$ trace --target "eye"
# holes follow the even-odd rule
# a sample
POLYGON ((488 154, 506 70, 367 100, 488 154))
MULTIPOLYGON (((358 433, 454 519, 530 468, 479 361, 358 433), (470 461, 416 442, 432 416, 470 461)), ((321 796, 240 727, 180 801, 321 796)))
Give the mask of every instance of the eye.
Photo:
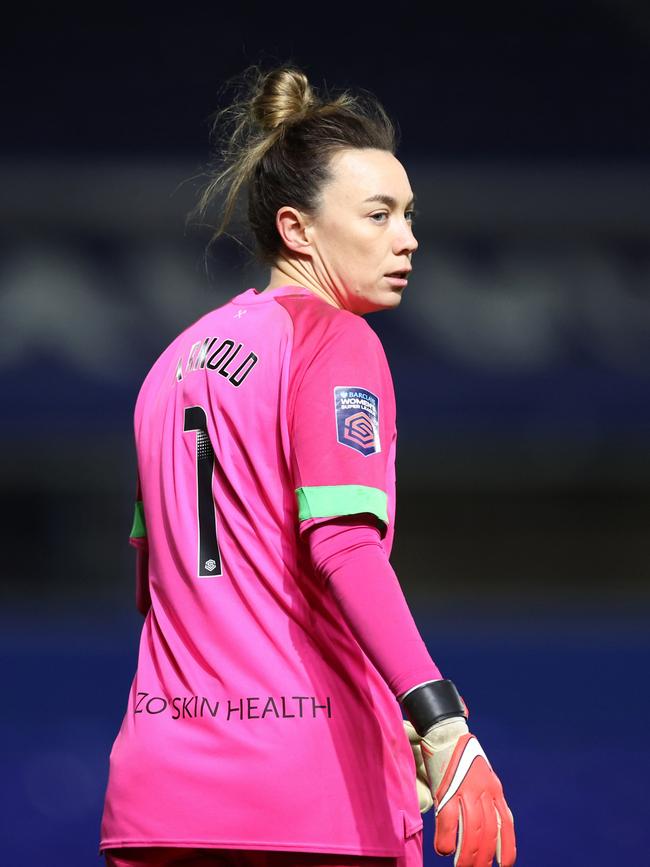
POLYGON ((375 220, 376 217, 381 217, 388 216, 388 212, 384 211, 385 212, 378 212, 371 215, 370 216, 371 219, 376 222, 384 222, 375 220))
POLYGON ((406 217, 412 222, 413 222, 414 218, 418 215, 418 211, 414 208, 411 209, 405 212, 406 217))

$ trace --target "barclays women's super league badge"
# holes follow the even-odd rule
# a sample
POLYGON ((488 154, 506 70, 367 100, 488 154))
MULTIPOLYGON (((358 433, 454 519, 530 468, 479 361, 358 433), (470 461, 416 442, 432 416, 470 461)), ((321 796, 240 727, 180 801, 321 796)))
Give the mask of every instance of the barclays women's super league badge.
POLYGON ((356 450, 365 456, 380 452, 379 422, 378 397, 371 392, 360 387, 350 386, 336 386, 334 390, 335 411, 338 442, 356 450))

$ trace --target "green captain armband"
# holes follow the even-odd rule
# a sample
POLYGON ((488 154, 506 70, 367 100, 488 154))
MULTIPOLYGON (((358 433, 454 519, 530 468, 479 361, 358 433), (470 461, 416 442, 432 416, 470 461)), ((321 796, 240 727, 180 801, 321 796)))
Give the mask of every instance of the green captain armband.
POLYGON ((310 518, 336 516, 368 512, 374 515, 388 527, 389 522, 387 510, 387 494, 381 489, 363 485, 333 485, 331 486, 310 486, 300 487, 295 490, 298 506, 298 519, 302 521, 310 518))
POLYGON ((144 515, 143 502, 139 500, 135 502, 133 525, 130 532, 130 539, 141 538, 146 538, 147 533, 144 515))

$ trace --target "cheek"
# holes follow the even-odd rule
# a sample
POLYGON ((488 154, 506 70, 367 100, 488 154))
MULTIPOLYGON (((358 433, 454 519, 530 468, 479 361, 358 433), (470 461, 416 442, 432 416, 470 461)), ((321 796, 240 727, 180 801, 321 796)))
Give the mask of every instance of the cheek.
POLYGON ((362 243, 358 237, 341 233, 330 247, 330 254, 332 262, 342 274, 353 274, 358 277, 366 273, 372 261, 367 245, 362 243))
POLYGON ((328 225, 322 235, 322 248, 324 256, 333 264, 344 263, 349 260, 351 250, 354 246, 350 233, 345 231, 342 223, 328 225))
POLYGON ((385 257, 372 226, 348 221, 342 219, 338 221, 331 220, 323 229, 321 238, 325 257, 330 265, 343 279, 347 276, 353 279, 355 283, 364 284, 375 283, 385 257))

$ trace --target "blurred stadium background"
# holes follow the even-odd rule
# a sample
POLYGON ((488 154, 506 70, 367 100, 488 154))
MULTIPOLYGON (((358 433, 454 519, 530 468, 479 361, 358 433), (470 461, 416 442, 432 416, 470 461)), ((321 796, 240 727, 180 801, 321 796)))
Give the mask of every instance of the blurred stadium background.
MULTIPOLYGON (((650 478, 650 125, 647 98, 650 64, 650 12, 644 2, 534 2, 519 10, 468 5, 467 15, 435 11, 384 18, 364 7, 319 10, 318 36, 267 7, 236 11, 190 3, 180 12, 23 10, 5 32, 4 120, 0 151, 0 274, 3 561, 1 644, 4 657, 2 814, 6 864, 97 864, 96 844, 110 747, 119 726, 135 662, 139 623, 133 604, 134 552, 127 543, 134 491, 133 406, 142 378, 165 344, 187 324, 249 286, 264 287, 267 277, 234 241, 222 240, 204 270, 204 236, 183 227, 208 155, 207 120, 222 82, 251 62, 296 61, 317 83, 375 91, 402 130, 401 157, 418 198, 416 266, 399 310, 367 317, 384 342, 395 382, 398 411, 398 505, 392 561, 434 659, 468 699, 473 729, 499 772, 515 816, 521 866, 647 864, 647 699, 650 478)), ((431 852, 433 819, 425 816, 425 864, 445 863, 431 852)))

